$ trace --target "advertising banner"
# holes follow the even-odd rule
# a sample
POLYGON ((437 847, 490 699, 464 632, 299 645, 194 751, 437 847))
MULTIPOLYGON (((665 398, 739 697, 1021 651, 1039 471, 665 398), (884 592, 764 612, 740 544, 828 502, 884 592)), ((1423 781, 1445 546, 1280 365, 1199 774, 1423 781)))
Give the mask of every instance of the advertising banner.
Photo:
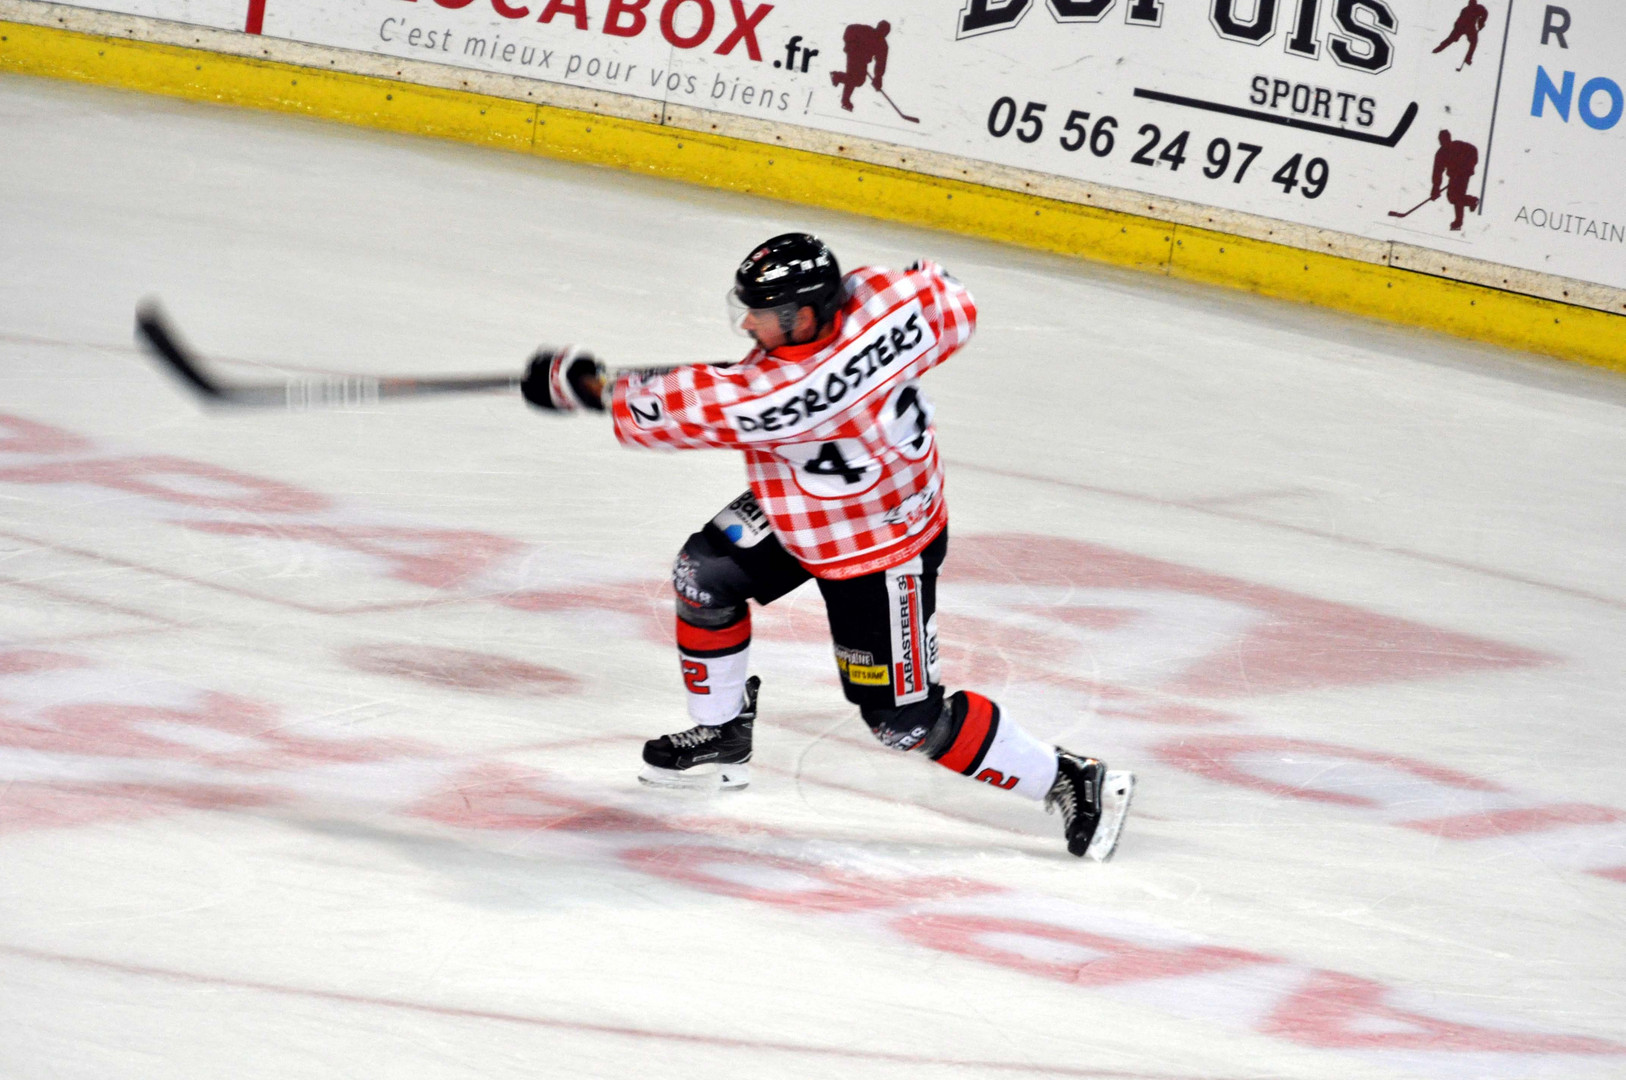
POLYGON ((270 37, 516 76, 764 120, 1010 167, 1618 288, 1626 288, 1626 142, 1626 19, 1617 0, 1022 0, 146 0, 100 0, 79 5, 217 25, 235 4, 234 27, 270 37))

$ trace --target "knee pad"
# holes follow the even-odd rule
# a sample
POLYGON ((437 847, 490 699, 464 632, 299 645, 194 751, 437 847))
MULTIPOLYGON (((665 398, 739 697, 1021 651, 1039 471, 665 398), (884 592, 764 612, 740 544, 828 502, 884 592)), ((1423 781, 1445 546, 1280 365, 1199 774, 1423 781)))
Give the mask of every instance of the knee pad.
POLYGON ((705 534, 697 532, 691 535, 674 562, 672 576, 678 618, 683 622, 702 628, 713 629, 733 625, 749 614, 747 584, 741 568, 705 534))
POLYGON ((897 708, 863 708, 860 713, 872 733, 884 747, 901 751, 921 749, 933 757, 933 747, 952 739, 952 712, 945 704, 942 686, 933 686, 927 699, 897 708))

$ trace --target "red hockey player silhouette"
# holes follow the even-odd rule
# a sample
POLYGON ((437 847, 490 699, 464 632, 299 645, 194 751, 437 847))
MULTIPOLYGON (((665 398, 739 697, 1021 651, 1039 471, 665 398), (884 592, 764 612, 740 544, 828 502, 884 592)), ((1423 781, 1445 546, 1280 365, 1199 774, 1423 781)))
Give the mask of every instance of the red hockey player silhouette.
POLYGON ((1485 27, 1489 14, 1488 9, 1476 0, 1467 0, 1467 4, 1458 15, 1450 35, 1431 52, 1437 54, 1465 36, 1468 41, 1468 52, 1458 69, 1471 64, 1478 42, 1479 32, 1485 27))
POLYGON ((1444 192, 1448 201, 1455 209, 1455 217, 1449 228, 1456 232, 1462 228, 1465 211, 1477 210, 1479 200, 1467 193, 1467 186, 1477 166, 1479 155, 1477 148, 1466 142, 1453 140, 1449 131, 1442 129, 1439 133, 1439 148, 1436 153, 1433 168, 1431 201, 1438 198, 1442 192, 1442 176, 1445 180, 1444 192))
POLYGON ((849 112, 853 110, 852 93, 869 81, 878 92, 883 92, 883 82, 888 54, 887 37, 891 28, 890 23, 883 20, 872 27, 861 24, 850 25, 844 30, 843 39, 847 66, 845 72, 831 72, 832 84, 843 88, 841 107, 849 112), (873 62, 873 75, 869 70, 873 62))

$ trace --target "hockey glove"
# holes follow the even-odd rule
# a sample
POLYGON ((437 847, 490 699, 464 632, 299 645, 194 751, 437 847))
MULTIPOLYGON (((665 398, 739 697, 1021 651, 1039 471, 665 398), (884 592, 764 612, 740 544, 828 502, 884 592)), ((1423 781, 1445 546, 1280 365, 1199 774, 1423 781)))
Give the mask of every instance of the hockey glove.
POLYGON ((569 412, 584 408, 604 412, 602 393, 605 386, 605 368, 589 353, 579 351, 574 347, 554 348, 542 347, 531 359, 520 388, 526 401, 537 407, 562 412, 569 412))
POLYGON ((926 260, 917 260, 906 267, 905 273, 913 273, 929 269, 945 280, 955 284, 959 284, 959 280, 941 266, 926 260))

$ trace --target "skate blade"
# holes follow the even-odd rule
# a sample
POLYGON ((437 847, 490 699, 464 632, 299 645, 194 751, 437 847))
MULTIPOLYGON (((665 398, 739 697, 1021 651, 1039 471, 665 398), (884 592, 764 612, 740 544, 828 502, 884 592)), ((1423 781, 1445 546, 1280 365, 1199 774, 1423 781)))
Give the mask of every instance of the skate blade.
POLYGON ((639 782, 647 786, 664 789, 706 792, 724 790, 740 790, 750 783, 750 772, 747 764, 701 766, 687 770, 672 770, 646 764, 638 778, 639 782))
POLYGON ((1102 815, 1091 841, 1085 853, 1085 858, 1093 861, 1104 862, 1110 859, 1115 851, 1129 808, 1135 785, 1135 774, 1125 771, 1108 771, 1105 777, 1102 790, 1102 815))

